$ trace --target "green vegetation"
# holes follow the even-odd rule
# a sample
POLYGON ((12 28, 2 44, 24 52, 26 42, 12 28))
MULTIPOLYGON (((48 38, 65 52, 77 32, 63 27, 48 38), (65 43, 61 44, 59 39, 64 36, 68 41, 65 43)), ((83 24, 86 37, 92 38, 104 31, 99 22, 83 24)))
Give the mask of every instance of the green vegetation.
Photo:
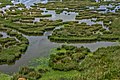
POLYGON ((0 49, 0 64, 7 64, 14 63, 16 59, 20 58, 21 56, 21 54, 25 53, 26 50, 29 43, 28 41, 22 34, 12 30, 8 28, 6 28, 1 25, 0 30, 1 31, 6 33, 8 37, 5 38, 1 37, 0 38, 0 46, 1 44, 0 49))
POLYGON ((7 5, 12 5, 11 0, 0 0, 0 4, 1 2, 0 7, 0 8, 5 7, 7 5))
POLYGON ((56 54, 51 54, 50 57, 49 64, 52 68, 56 70, 65 71, 74 70, 75 68, 75 71, 78 67, 79 62, 83 60, 88 53, 90 52, 89 49, 83 47, 79 48, 72 46, 61 45, 63 46, 61 48, 57 48, 57 52, 54 53, 56 54))
MULTIPOLYGON (((78 0, 74 1, 69 1, 55 2, 50 2, 45 5, 40 3, 36 4, 41 8, 47 8, 49 10, 56 10, 58 8, 62 9, 61 10, 65 8, 69 8, 71 11, 73 8, 75 12, 76 11, 78 10, 75 10, 75 9, 79 9, 83 8, 84 9, 87 5, 91 6, 89 5, 95 5, 99 4, 94 2, 88 1, 82 1, 78 0)), ((36 8, 35 6, 34 8, 36 8)), ((60 10, 59 9, 59 11, 60 11, 60 10)))
POLYGON ((3 80, 11 80, 11 77, 8 75, 1 73, 0 74, 0 79, 3 80))
POLYGON ((51 41, 60 42, 87 42, 102 41, 114 41, 119 40, 119 36, 114 34, 117 32, 113 33, 112 31, 108 31, 105 29, 100 25, 95 25, 89 26, 85 24, 74 23, 68 22, 67 24, 65 23, 63 28, 54 30, 51 37, 50 35, 49 38, 51 41))
POLYGON ((11 23, 12 22, 8 22, 4 24, 4 28, 5 27, 9 28, 14 29, 26 35, 43 35, 44 32, 48 30, 52 30, 57 26, 61 25, 62 24, 61 20, 51 21, 53 20, 43 19, 45 20, 41 19, 40 22, 37 22, 33 23, 33 21, 26 20, 28 19, 26 18, 25 20, 25 17, 23 21, 22 19, 19 24, 19 21, 11 23))
POLYGON ((84 10, 85 11, 80 11, 78 15, 76 17, 77 20, 79 21, 88 19, 92 21, 91 23, 93 22, 97 24, 87 25, 87 22, 82 22, 81 24, 78 22, 77 21, 75 22, 69 21, 71 22, 65 22, 64 21, 63 26, 65 26, 59 29, 54 30, 51 36, 49 36, 49 38, 51 41, 58 42, 82 42, 80 43, 87 42, 104 41, 118 41, 120 37, 119 36, 119 28, 115 26, 119 26, 120 25, 116 22, 119 21, 119 16, 118 18, 119 13, 110 13, 104 14, 96 12, 95 12, 84 10), (103 24, 98 24, 102 22, 103 22, 103 24), (94 19, 96 20, 93 20, 94 19))
POLYGON ((62 45, 62 46, 57 48, 52 51, 52 54, 50 54, 50 58, 36 59, 36 60, 32 62, 31 67, 24 67, 20 69, 19 73, 15 74, 13 78, 13 80, 17 80, 17 79, 22 77, 23 78, 34 80, 34 79, 41 80, 59 80, 63 79, 68 80, 108 80, 112 79, 111 80, 115 79, 118 80, 120 79, 119 76, 120 67, 117 65, 120 65, 119 61, 120 61, 119 57, 120 57, 119 53, 120 49, 120 46, 109 47, 105 48, 100 48, 96 51, 94 52, 90 52, 90 50, 84 47, 78 48, 74 46, 70 46, 62 45), (33 75, 31 76, 28 75, 32 74, 33 72, 33 75))
MULTIPOLYGON (((32 6, 31 7, 33 8, 28 9, 22 4, 16 4, 16 6, 12 6, 8 9, 5 10, 5 14, 4 11, 0 11, 0 64, 9 64, 13 63, 18 59, 20 58, 22 54, 26 51, 29 44, 29 43, 28 39, 24 36, 39 36, 43 35, 45 31, 53 31, 51 35, 47 38, 51 40, 49 41, 58 42, 69 42, 67 43, 77 42, 82 43, 87 42, 87 43, 99 41, 120 41, 120 16, 119 9, 116 13, 112 13, 108 12, 107 14, 99 13, 99 12, 103 10, 98 10, 98 9, 100 5, 104 5, 109 6, 107 5, 111 4, 115 7, 109 8, 108 6, 107 10, 112 10, 118 5, 119 1, 120 0, 118 0, 114 2, 105 2, 101 1, 100 3, 96 3, 95 1, 91 0, 63 0, 62 2, 58 1, 54 2, 49 2, 46 4, 39 3, 32 6), (56 14, 59 14, 63 12, 63 11, 72 12, 78 13, 75 18, 77 20, 73 21, 63 22, 63 20, 51 20, 48 18, 55 17, 51 14, 43 14, 43 12, 47 13, 49 11, 47 10, 52 10, 56 12, 56 14), (80 23, 82 22, 80 21, 85 19, 90 20, 96 24, 89 25, 85 22, 80 23), (5 37, 2 33, 2 32, 6 33, 7 37, 5 37), (89 7, 94 7, 94 9, 89 9, 89 7), (46 8, 46 10, 42 10, 41 8, 46 8), (56 27, 60 27, 60 29, 56 29, 56 27), (37 17, 39 20, 35 20, 37 17), (21 10, 19 9, 17 8, 21 8, 21 10), (98 23, 101 22, 101 24, 98 23)), ((55 49, 53 51, 48 58, 38 59, 32 62, 31 66, 21 67, 19 71, 11 76, 10 76, 0 73, 0 76, 1 80, 19 80, 19 78, 25 79, 28 80, 120 80, 120 53, 119 55, 120 50, 120 46, 113 46, 105 48, 104 47, 100 48, 94 52, 91 52, 88 48, 82 47, 79 48, 74 46, 62 45, 62 46, 55 49)), ((11 0, 0 0, 0 8, 4 7, 7 5, 14 5, 9 1, 11 0)), ((66 12, 65 15, 67 15, 68 14, 66 12)))

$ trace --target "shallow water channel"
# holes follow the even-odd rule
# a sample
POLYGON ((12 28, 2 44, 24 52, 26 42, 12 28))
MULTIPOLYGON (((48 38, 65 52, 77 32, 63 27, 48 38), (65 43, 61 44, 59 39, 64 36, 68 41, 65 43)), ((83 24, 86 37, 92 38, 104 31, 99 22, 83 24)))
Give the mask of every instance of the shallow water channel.
MULTIPOLYGON (((26 36, 29 41, 30 44, 29 45, 27 50, 25 54, 23 54, 21 58, 14 63, 16 64, 6 65, 8 64, 0 65, 0 71, 5 73, 10 74, 15 72, 18 71, 19 67, 22 66, 27 65, 30 63, 28 62, 34 59, 34 58, 45 57, 49 56, 50 52, 52 48, 55 48, 65 43, 60 43, 50 42, 47 37, 53 32, 51 31, 47 31, 49 32, 45 32, 43 36, 26 36)), ((69 45, 79 46, 77 47, 83 46, 88 48, 92 51, 94 51, 101 47, 113 46, 120 45, 116 42, 95 42, 93 43, 72 43, 69 45)), ((52 14, 52 18, 49 18, 54 20, 58 19, 62 19, 64 21, 75 21, 75 18, 77 14, 75 13, 69 13, 69 15, 63 13, 59 14, 55 14, 54 12, 50 11, 47 12, 52 14)), ((1 34, 5 34, 2 36, 4 37, 8 36, 4 33, 1 34)), ((45 14, 47 13, 42 13, 45 14)))
MULTIPOLYGON (((45 57, 49 55, 52 48, 55 48, 65 43, 58 43, 50 42, 47 38, 47 36, 52 32, 47 32, 43 35, 45 36, 26 36, 28 39, 30 43, 28 48, 25 54, 23 54, 21 58, 14 63, 16 64, 6 65, 8 64, 4 65, 0 65, 0 71, 5 73, 10 74, 14 72, 18 71, 19 67, 22 66, 27 65, 30 63, 28 62, 34 59, 34 58, 45 57)), ((97 42, 93 43, 74 43, 74 44, 72 43, 67 45, 72 45, 80 47, 81 46, 87 47, 88 48, 92 51, 94 51, 101 47, 114 46, 119 44, 116 42, 97 42)))

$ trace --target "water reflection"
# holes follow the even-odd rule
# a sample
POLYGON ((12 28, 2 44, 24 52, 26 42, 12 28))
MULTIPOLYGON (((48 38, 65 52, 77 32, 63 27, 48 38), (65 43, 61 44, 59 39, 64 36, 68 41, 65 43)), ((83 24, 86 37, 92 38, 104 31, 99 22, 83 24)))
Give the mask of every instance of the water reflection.
POLYGON ((88 6, 87 5, 88 9, 92 10, 97 11, 100 13, 109 13, 107 12, 116 13, 119 9, 120 11, 120 4, 119 3, 115 3, 115 4, 101 5, 97 7, 98 6, 88 6))
MULTIPOLYGON (((55 10, 46 10, 46 8, 40 8, 40 10, 43 10, 43 13, 40 14, 44 15, 51 14, 52 16, 53 17, 48 17, 43 19, 55 20, 59 20, 60 19, 64 21, 62 22, 69 21, 75 21, 76 15, 77 15, 79 14, 75 12, 71 12, 63 11, 62 13, 58 14, 56 14, 55 10)), ((41 17, 41 19, 42 19, 42 18, 41 17)))
POLYGON ((7 35, 8 34, 4 32, 0 32, 0 34, 4 35, 1 37, 4 38, 11 37, 7 35))
POLYGON ((29 8, 31 8, 29 7, 35 4, 36 3, 38 3, 47 4, 45 3, 57 1, 62 2, 62 0, 19 0, 19 2, 25 4, 26 7, 29 8))
MULTIPOLYGON (((117 1, 115 0, 104 0, 102 1, 117 1)), ((95 0, 97 2, 101 2, 102 0, 95 0)))

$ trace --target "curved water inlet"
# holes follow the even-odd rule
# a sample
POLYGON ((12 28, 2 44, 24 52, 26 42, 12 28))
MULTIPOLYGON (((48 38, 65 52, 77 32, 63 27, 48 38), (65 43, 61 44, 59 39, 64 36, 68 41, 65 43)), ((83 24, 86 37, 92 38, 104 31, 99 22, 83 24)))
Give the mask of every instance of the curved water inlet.
MULTIPOLYGON (((28 38, 29 42, 30 43, 28 48, 25 54, 23 54, 21 58, 15 62, 15 64, 10 65, 4 64, 6 65, 0 65, 0 71, 5 72, 3 73, 11 74, 18 71, 20 66, 24 66, 29 64, 29 62, 35 58, 44 57, 45 57, 49 56, 51 49, 55 48, 61 45, 65 44, 67 43, 58 43, 50 42, 47 37, 51 34, 51 31, 47 32, 45 32, 44 36, 25 36, 28 38)), ((116 42, 95 42, 93 43, 76 43, 66 44, 69 45, 73 45, 79 47, 83 46, 89 48, 92 52, 97 50, 97 49, 101 47, 113 46, 120 45, 116 42)))

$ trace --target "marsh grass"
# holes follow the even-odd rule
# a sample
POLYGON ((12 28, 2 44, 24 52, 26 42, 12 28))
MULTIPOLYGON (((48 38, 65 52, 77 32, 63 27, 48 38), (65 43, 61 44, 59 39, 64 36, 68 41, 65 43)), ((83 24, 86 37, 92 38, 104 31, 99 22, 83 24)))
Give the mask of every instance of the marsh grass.
MULTIPOLYGON (((55 80, 59 80, 63 79, 68 80, 96 80, 101 79, 99 80, 111 79, 115 79, 119 80, 119 71, 120 67, 118 66, 119 64, 119 46, 114 46, 103 48, 105 47, 100 48, 96 51, 94 52, 90 52, 89 49, 83 47, 79 48, 72 46, 61 45, 63 46, 56 48, 51 52, 50 57, 46 58, 42 58, 34 59, 31 63, 30 67, 23 67, 24 69, 25 70, 21 69, 20 68, 20 72, 14 75, 15 80, 17 80, 17 76, 20 75, 29 79, 31 78, 29 76, 28 78, 29 71, 32 72, 29 70, 34 70, 41 74, 41 77, 38 78, 38 80, 51 80, 49 79, 55 80), (57 61, 60 63, 64 63, 57 66, 56 67, 56 68, 60 68, 61 65, 63 65, 61 68, 65 66, 66 65, 65 62, 67 61, 62 61, 62 62, 59 60, 67 60, 62 58, 67 58, 73 55, 74 55, 75 58, 71 58, 74 60, 80 59, 77 57, 81 57, 78 55, 81 55, 81 51, 83 51, 86 56, 87 57, 81 58, 83 59, 77 62, 80 63, 76 65, 79 67, 73 69, 67 70, 66 71, 53 68, 54 65, 51 65, 50 67, 51 61, 52 59, 53 63, 57 65, 58 64, 57 61), (76 52, 77 50, 77 54, 76 52), (68 53, 69 51, 69 55, 68 53)), ((72 64, 68 62, 67 66, 72 64)), ((71 61, 70 59, 69 61, 71 61)))

